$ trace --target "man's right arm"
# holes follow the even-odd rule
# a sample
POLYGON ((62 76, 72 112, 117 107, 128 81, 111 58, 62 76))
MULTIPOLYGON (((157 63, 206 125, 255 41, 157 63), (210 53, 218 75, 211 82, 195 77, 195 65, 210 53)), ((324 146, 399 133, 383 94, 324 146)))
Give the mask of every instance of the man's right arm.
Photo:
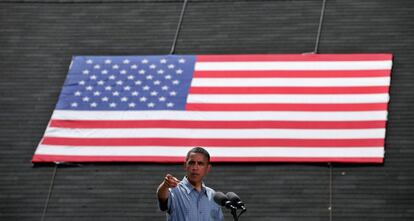
POLYGON ((169 192, 169 188, 173 188, 177 186, 180 181, 176 178, 173 176, 169 174, 167 174, 164 179, 162 183, 158 186, 157 191, 157 197, 159 202, 159 206, 162 211, 164 211, 168 209, 168 204, 169 192))

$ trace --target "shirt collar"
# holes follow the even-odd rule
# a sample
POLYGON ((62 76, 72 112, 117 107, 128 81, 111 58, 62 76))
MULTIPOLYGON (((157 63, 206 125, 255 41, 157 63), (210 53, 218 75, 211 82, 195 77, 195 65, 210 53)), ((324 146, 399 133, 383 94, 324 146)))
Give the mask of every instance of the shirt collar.
MULTIPOLYGON (((194 186, 189 182, 186 176, 185 176, 180 183, 181 183, 185 190, 186 190, 187 194, 190 194, 193 190, 197 192, 198 192, 194 186)), ((202 192, 207 195, 207 193, 204 182, 202 184, 202 192)))

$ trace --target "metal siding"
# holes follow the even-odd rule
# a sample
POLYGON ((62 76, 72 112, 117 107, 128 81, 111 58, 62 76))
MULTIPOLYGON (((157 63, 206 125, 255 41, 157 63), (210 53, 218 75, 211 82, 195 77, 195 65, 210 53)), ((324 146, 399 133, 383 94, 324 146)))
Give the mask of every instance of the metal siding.
MULTIPOLYGON (((140 54, 164 54, 169 52, 182 5, 181 1, 156 1, 67 0, 42 2, 30 1, 4 1, 0 3, 0 42, 1 46, 0 55, 1 80, 0 85, 0 220, 27 220, 40 219, 54 168, 46 165, 32 167, 30 160, 47 124, 55 104, 72 55, 85 54, 101 55, 140 54)), ((327 0, 326 11, 319 49, 320 53, 389 52, 395 55, 392 80, 390 110, 387 137, 385 165, 333 165, 333 203, 332 220, 411 220, 414 216, 414 162, 413 113, 414 77, 413 73, 414 5, 412 1, 397 0, 341 1, 327 0)), ((176 53, 188 54, 269 53, 299 53, 313 51, 322 1, 297 0, 285 1, 198 1, 189 2, 177 44, 176 53)), ((58 167, 46 220, 164 220, 164 214, 157 211, 155 189, 167 172, 181 178, 184 174, 182 165, 132 164, 88 164, 58 167)), ((329 167, 325 164, 215 164, 205 183, 219 191, 235 191, 246 202, 249 210, 240 220, 318 220, 322 221, 329 220, 329 167)), ((226 220, 232 219, 226 210, 226 220)))

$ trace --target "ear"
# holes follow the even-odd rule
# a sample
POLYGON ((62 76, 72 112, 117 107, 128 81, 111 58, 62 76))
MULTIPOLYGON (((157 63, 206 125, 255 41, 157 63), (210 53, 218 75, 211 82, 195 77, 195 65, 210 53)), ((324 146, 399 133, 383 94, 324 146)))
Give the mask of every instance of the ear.
POLYGON ((210 172, 212 167, 213 166, 209 163, 208 165, 207 172, 210 172))

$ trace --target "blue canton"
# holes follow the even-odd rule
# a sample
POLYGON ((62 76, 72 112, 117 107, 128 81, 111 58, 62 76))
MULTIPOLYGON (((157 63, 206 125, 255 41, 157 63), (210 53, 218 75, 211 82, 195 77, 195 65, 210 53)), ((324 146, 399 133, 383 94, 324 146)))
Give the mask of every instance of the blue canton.
POLYGON ((188 93, 193 75, 196 57, 187 55, 164 55, 162 56, 77 56, 73 57, 71 66, 69 70, 68 75, 63 87, 56 109, 67 110, 180 110, 184 110, 188 93))

